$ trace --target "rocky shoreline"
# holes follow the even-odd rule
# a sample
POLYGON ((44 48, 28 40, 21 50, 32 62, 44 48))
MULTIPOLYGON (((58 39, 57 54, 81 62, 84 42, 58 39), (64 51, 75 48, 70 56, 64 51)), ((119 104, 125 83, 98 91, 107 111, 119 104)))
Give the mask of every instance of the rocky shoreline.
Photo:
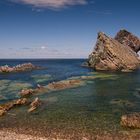
POLYGON ((36 136, 21 134, 17 134, 17 133, 5 130, 4 132, 4 130, 0 130, 0 139, 3 140, 51 140, 46 138, 36 136))
POLYGON ((80 132, 75 131, 67 132, 61 132, 56 130, 56 131, 51 132, 48 130, 43 131, 41 130, 35 130, 31 129, 25 130, 21 128, 19 129, 21 130, 10 128, 3 128, 5 129, 0 129, 0 138, 3 140, 139 140, 140 138, 140 133, 138 132, 134 133, 134 132, 114 132, 103 131, 101 130, 89 132, 79 131, 80 132))

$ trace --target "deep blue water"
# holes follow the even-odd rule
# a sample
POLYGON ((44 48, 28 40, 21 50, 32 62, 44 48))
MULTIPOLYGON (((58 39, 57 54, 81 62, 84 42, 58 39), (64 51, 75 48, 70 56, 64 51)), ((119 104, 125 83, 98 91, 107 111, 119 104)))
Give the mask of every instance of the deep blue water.
POLYGON ((92 68, 84 67, 80 65, 86 60, 82 59, 49 59, 37 60, 33 60, 0 60, 0 65, 4 65, 7 64, 12 66, 23 63, 30 62, 36 65, 44 67, 44 69, 25 72, 13 73, 6 74, 2 73, 0 75, 0 103, 2 103, 12 99, 18 98, 18 92, 24 88, 35 87, 38 83, 42 85, 46 85, 53 81, 57 81, 64 80, 68 78, 73 78, 86 75, 95 76, 95 79, 88 79, 84 80, 85 84, 81 86, 64 90, 47 93, 40 93, 30 98, 32 99, 38 97, 43 101, 43 105, 39 109, 33 113, 29 114, 27 112, 28 107, 18 107, 10 111, 10 113, 0 119, 0 127, 19 127, 42 128, 44 131, 57 129, 61 131, 68 131, 72 130, 76 131, 81 130, 89 131, 91 132, 98 129, 116 132, 117 131, 126 131, 127 129, 120 127, 120 119, 121 115, 127 113, 135 111, 140 111, 140 97, 139 93, 140 83, 140 70, 135 71, 131 73, 122 73, 100 72, 95 72, 92 68), (15 114, 14 118, 11 114, 15 114))

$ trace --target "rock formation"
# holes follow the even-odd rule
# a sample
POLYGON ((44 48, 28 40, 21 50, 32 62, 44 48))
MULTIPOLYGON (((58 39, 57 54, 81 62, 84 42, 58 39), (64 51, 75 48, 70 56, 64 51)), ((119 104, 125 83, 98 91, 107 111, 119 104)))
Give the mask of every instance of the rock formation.
POLYGON ((29 113, 32 112, 38 108, 41 104, 41 102, 38 97, 36 98, 35 99, 30 105, 30 108, 28 110, 29 113))
POLYGON ((83 82, 81 80, 77 79, 72 79, 74 80, 64 80, 56 82, 53 82, 47 85, 46 88, 49 90, 59 90, 67 88, 69 88, 81 85, 83 82))
POLYGON ((140 113, 138 112, 139 113, 135 112, 137 113, 126 114, 128 115, 123 115, 121 118, 121 122, 120 122, 122 126, 132 128, 140 128, 140 113))
MULTIPOLYGON (((100 32, 98 35, 97 42, 94 50, 90 55, 88 60, 88 64, 90 67, 94 67, 97 70, 106 70, 123 71, 131 71, 135 69, 139 66, 140 62, 140 61, 137 54, 136 53, 138 50, 138 47, 134 47, 137 48, 137 50, 136 52, 131 49, 132 48, 133 48, 131 44, 127 42, 128 43, 121 44, 120 42, 122 41, 116 41, 119 40, 124 40, 119 36, 121 36, 119 32, 118 35, 117 34, 116 39, 111 38, 104 34, 105 33, 100 32), (127 46, 128 45, 130 46, 127 46)), ((132 41, 134 40, 138 40, 138 38, 134 39, 135 38, 135 37, 129 34, 129 37, 127 38, 134 38, 129 40, 132 42, 135 42, 136 46, 139 44, 138 41, 132 41)), ((123 36, 125 36, 124 34, 123 36)))
POLYGON ((24 64, 20 64, 16 66, 11 67, 7 65, 3 66, 0 66, 0 72, 6 72, 4 73, 14 72, 27 71, 35 69, 38 69, 40 67, 35 66, 31 63, 26 63, 24 64))
POLYGON ((123 45, 128 46, 132 48, 132 50, 135 50, 133 51, 138 52, 140 49, 140 39, 131 33, 125 30, 120 30, 117 34, 115 38, 116 40, 122 44, 125 44, 123 45))
POLYGON ((52 91, 61 90, 68 88, 71 88, 82 85, 83 84, 85 83, 81 80, 79 79, 66 79, 68 80, 64 80, 56 82, 52 82, 45 86, 42 86, 38 84, 37 87, 38 88, 32 89, 24 89, 19 92, 19 94, 21 97, 25 97, 29 96, 33 94, 39 93, 43 91, 46 92, 52 91))
POLYGON ((22 97, 26 97, 34 93, 34 90, 32 89, 24 89, 18 94, 22 97))
POLYGON ((27 99, 26 98, 23 98, 19 99, 7 102, 7 103, 0 105, 0 116, 2 116, 9 110, 15 106, 20 105, 26 104, 27 103, 27 99))

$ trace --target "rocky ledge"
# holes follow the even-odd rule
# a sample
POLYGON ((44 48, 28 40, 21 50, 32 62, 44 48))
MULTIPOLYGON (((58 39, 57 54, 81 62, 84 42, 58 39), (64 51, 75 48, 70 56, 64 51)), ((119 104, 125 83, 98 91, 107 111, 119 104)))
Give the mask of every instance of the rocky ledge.
POLYGON ((5 103, 0 105, 0 117, 5 115, 9 110, 17 106, 26 105, 28 105, 30 102, 30 106, 28 110, 28 113, 32 112, 38 108, 41 104, 41 100, 37 97, 32 101, 31 101, 26 98, 14 99, 16 100, 9 101, 5 103))
POLYGON ((31 63, 23 63, 25 64, 20 64, 16 66, 11 67, 11 66, 6 65, 4 66, 0 66, 0 72, 6 72, 4 73, 14 72, 27 71, 35 69, 38 69, 39 67, 34 65, 31 63))
POLYGON ((23 99, 23 97, 27 97, 31 95, 45 91, 46 93, 52 91, 63 90, 63 89, 76 87, 84 84, 85 83, 81 80, 77 79, 66 79, 68 80, 64 80, 56 82, 52 82, 45 86, 42 86, 38 84, 36 88, 34 89, 24 89, 19 92, 19 94, 23 99))
POLYGON ((23 105, 27 103, 27 99, 25 98, 20 98, 22 99, 13 100, 8 102, 1 105, 0 106, 0 116, 2 116, 8 111, 14 107, 18 105, 23 105))
POLYGON ((136 69, 140 64, 140 60, 139 60, 137 52, 140 50, 140 41, 137 37, 125 30, 122 30, 118 32, 115 38, 108 37, 108 36, 101 32, 98 33, 97 42, 94 50, 89 56, 87 63, 88 66, 93 67, 97 70, 104 70, 123 71, 131 71, 136 69))

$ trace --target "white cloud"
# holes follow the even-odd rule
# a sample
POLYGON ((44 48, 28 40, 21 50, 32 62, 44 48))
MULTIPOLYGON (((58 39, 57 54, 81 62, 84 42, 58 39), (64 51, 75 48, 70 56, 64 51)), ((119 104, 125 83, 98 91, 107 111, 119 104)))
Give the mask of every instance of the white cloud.
POLYGON ((56 8, 54 9, 62 8, 66 6, 73 5, 83 5, 87 3, 87 0, 10 0, 10 1, 18 3, 28 4, 34 6, 34 7, 43 8, 56 8))
POLYGON ((42 51, 43 50, 46 49, 46 46, 41 46, 42 51))

